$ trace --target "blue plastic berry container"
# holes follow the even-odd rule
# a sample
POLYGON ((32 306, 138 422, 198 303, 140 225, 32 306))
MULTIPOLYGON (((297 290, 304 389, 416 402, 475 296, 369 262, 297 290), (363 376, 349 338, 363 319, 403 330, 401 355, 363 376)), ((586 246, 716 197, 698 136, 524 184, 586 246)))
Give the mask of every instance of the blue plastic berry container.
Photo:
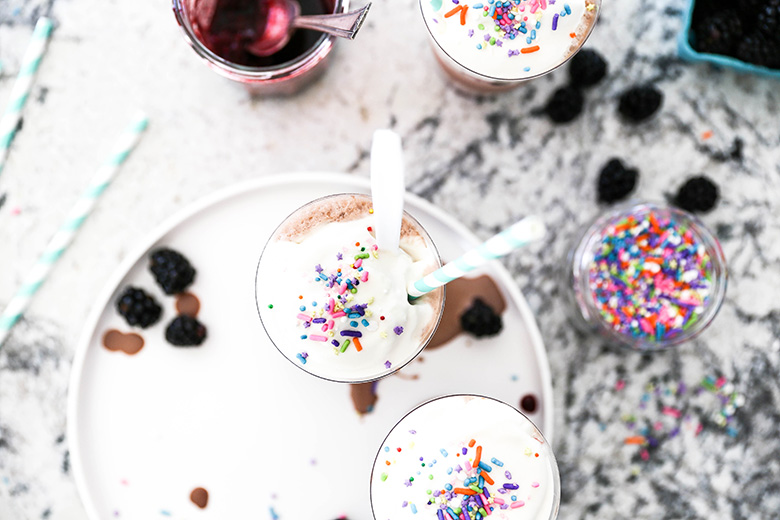
POLYGON ((733 57, 729 56, 699 52, 695 50, 692 44, 694 37, 691 25, 695 6, 695 0, 691 0, 688 5, 684 15, 684 25, 678 39, 678 53, 682 59, 692 62, 703 62, 726 68, 730 68, 739 72, 753 74, 771 78, 780 79, 780 70, 765 67, 745 62, 733 57))

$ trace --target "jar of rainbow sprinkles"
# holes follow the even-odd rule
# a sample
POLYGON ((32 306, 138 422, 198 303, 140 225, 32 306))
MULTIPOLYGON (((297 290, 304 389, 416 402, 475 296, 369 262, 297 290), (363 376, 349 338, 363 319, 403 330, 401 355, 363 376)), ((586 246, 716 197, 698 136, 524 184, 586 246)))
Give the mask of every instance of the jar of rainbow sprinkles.
POLYGON ((575 323, 585 330, 598 334, 610 342, 642 351, 657 351, 678 345, 698 335, 711 323, 720 308, 726 291, 727 275, 726 261, 719 243, 710 231, 694 216, 681 210, 654 203, 629 203, 609 210, 598 217, 579 238, 568 254, 566 279, 575 323))

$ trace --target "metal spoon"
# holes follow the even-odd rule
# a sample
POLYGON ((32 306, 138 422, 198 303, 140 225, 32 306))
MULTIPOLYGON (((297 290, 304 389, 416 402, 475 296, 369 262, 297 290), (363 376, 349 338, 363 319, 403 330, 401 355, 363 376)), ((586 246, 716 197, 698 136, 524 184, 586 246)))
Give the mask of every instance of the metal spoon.
POLYGON ((348 39, 354 39, 363 22, 371 4, 370 2, 360 9, 347 13, 320 15, 300 15, 301 9, 297 0, 268 0, 268 10, 267 21, 261 35, 250 45, 246 49, 253 54, 261 57, 270 56, 283 48, 289 40, 293 31, 297 28, 309 29, 348 39))

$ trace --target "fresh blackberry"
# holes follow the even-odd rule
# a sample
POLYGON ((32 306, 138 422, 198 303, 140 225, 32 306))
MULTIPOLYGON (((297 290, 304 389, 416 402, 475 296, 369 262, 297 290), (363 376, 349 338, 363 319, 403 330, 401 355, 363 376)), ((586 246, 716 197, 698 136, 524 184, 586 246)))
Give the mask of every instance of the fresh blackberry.
POLYGON ((623 92, 620 96, 618 110, 621 115, 627 120, 634 123, 639 123, 649 118, 659 110, 663 100, 663 93, 651 85, 644 85, 640 86, 635 86, 623 92))
POLYGON ((581 88, 593 86, 603 79, 606 75, 608 70, 608 65, 604 58, 597 52, 592 50, 587 49, 579 52, 572 58, 569 67, 569 74, 572 86, 581 88))
POLYGON ((205 340, 207 332, 206 327, 194 318, 184 315, 179 315, 167 327, 165 336, 167 341, 171 344, 177 346, 196 346, 201 344, 205 340))
POLYGON ((716 184, 704 176, 696 176, 689 179, 681 186, 676 195, 674 201, 675 205, 689 212, 708 212, 713 209, 717 202, 719 195, 719 190, 716 184))
POLYGON ((638 170, 626 167, 620 159, 611 158, 602 169, 599 175, 597 187, 598 191, 598 200, 602 203, 612 203, 622 199, 629 195, 635 187, 638 177, 638 170))
POLYGON ((736 8, 735 4, 732 0, 732 6, 726 6, 722 9, 735 9, 736 13, 740 20, 744 31, 747 32, 755 27, 757 15, 767 0, 740 0, 736 8))
MULTIPOLYGON (((694 17, 696 19, 702 18, 702 15, 707 15, 715 11, 720 11, 729 7, 729 2, 734 0, 696 0, 695 4, 694 17)), ((740 0, 744 2, 753 1, 755 0, 740 0)))
POLYGON ((780 44, 773 42, 761 33, 755 32, 744 37, 737 47, 736 57, 743 61, 770 68, 780 68, 780 44))
POLYGON ((780 0, 770 0, 763 5, 758 10, 756 18, 756 29, 768 39, 777 43, 780 42, 780 0))
POLYGON ((159 321, 162 311, 161 307, 154 298, 141 289, 128 286, 121 294, 116 301, 116 307, 120 315, 124 317, 127 322, 130 326, 137 326, 142 328, 146 328, 159 321))
POLYGON ((153 251, 150 255, 150 269, 154 276, 157 282, 162 288, 166 294, 170 295, 182 292, 193 282, 196 272, 187 259, 179 253, 170 249, 164 248, 153 251))
POLYGON ((477 337, 489 336, 493 336, 497 334, 501 331, 503 326, 501 316, 496 314, 494 310, 482 300, 477 298, 470 307, 461 315, 460 320, 461 326, 463 330, 477 337))
POLYGON ((556 90, 549 100, 545 108, 545 113, 556 123, 566 123, 570 122, 580 115, 583 109, 584 99, 580 90, 570 85, 567 85, 556 90))
POLYGON ((714 12, 699 22, 694 25, 693 29, 695 37, 695 48, 700 52, 726 55, 732 53, 736 47, 737 43, 743 34, 742 25, 736 12, 732 10, 726 10, 718 12, 714 12))

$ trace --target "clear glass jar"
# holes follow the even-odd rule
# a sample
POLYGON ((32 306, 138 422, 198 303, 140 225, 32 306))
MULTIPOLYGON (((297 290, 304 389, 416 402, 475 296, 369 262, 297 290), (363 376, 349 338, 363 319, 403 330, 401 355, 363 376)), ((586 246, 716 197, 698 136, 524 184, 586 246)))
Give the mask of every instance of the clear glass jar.
MULTIPOLYGON (((252 95, 288 95, 296 93, 320 77, 326 69, 329 57, 337 37, 323 34, 310 49, 292 60, 278 65, 266 67, 255 67, 240 65, 226 60, 214 53, 200 41, 193 26, 189 12, 195 0, 172 0, 174 14, 187 42, 198 55, 214 71, 224 77, 243 84, 252 95)), ((348 11, 349 0, 330 0, 333 4, 333 13, 344 13, 348 11)))
MULTIPOLYGON (((431 47, 438 62, 446 76, 451 79, 456 87, 468 93, 484 94, 499 93, 514 89, 526 82, 547 74, 560 67, 575 55, 582 47, 589 37, 597 21, 601 8, 601 0, 582 0, 587 8, 575 39, 566 52, 562 53, 561 58, 528 73, 521 74, 516 77, 496 77, 493 73, 479 70, 485 61, 480 60, 464 64, 465 59, 454 56, 451 49, 456 47, 443 44, 437 38, 438 26, 442 23, 427 11, 434 2, 430 0, 419 0, 419 7, 429 36, 431 47)), ((459 4, 443 0, 444 9, 457 8, 459 4)), ((477 38, 471 39, 475 35, 472 31, 469 44, 481 45, 477 38)), ((557 18, 559 14, 553 14, 546 19, 544 23, 552 23, 551 18, 557 18)), ((554 8, 564 9, 564 2, 558 2, 554 8)), ((493 4, 485 0, 482 4, 489 6, 493 4)), ((494 45, 497 43, 489 42, 484 45, 494 45)), ((457 18, 458 14, 454 14, 453 19, 457 18)), ((514 60, 519 58, 506 58, 514 60)))
POLYGON ((605 211, 578 236, 566 259, 565 289, 574 324, 584 331, 597 334, 608 342, 640 351, 660 351, 688 341, 706 329, 719 311, 725 295, 727 283, 727 265, 721 246, 715 237, 699 219, 684 211, 664 205, 645 202, 631 202, 605 211), (678 236, 682 241, 675 245, 678 236))

